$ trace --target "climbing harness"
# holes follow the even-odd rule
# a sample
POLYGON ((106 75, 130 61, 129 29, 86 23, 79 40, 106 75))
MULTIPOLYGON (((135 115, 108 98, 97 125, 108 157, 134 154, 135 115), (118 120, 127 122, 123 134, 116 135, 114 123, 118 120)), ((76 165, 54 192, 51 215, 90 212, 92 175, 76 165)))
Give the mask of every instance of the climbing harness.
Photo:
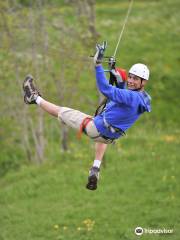
POLYGON ((91 123, 92 119, 91 117, 87 117, 85 118, 84 118, 80 126, 80 128, 77 134, 77 138, 80 139, 82 135, 83 131, 86 135, 87 133, 86 132, 86 128, 90 121, 91 123))

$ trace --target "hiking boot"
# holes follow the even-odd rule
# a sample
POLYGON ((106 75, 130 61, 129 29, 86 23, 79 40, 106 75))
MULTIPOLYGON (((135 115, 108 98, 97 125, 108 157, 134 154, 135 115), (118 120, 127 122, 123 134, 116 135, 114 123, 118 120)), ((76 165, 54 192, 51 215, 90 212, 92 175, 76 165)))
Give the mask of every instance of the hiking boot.
POLYGON ((31 75, 27 75, 23 83, 24 98, 24 102, 27 104, 36 104, 36 100, 38 96, 41 96, 37 89, 36 88, 33 83, 33 77, 31 75))
POLYGON ((92 167, 89 172, 88 182, 86 186, 87 189, 92 190, 96 190, 97 188, 97 184, 99 177, 99 173, 100 169, 97 167, 92 167))

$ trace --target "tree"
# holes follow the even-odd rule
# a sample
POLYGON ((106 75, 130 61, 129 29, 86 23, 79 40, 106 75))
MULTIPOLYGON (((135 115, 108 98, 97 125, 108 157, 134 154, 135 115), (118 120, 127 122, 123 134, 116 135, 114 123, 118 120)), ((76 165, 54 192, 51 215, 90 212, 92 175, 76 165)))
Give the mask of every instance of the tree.
MULTIPOLYGON (((14 148, 17 148, 16 139, 20 142, 19 147, 25 153, 28 160, 41 163, 46 159, 45 155, 45 147, 48 146, 48 136, 46 129, 48 124, 44 120, 44 114, 39 109, 29 108, 23 104, 22 97, 22 81, 26 74, 31 73, 36 77, 36 81, 43 93, 64 105, 72 105, 77 97, 79 80, 84 72, 87 68, 84 63, 90 46, 92 46, 98 36, 95 27, 95 18, 94 1, 79 1, 76 5, 74 1, 70 1, 65 7, 70 16, 71 22, 69 19, 69 15, 49 3, 41 0, 35 1, 30 0, 27 7, 19 1, 14 1, 10 6, 9 1, 1 1, 0 6, 0 23, 2 55, 5 58, 1 67, 2 71, 3 87, 8 91, 3 91, 2 100, 7 99, 3 111, 5 118, 9 118, 9 112, 12 117, 12 122, 14 127, 12 137, 14 144, 14 148), (12 98, 6 98, 7 93, 12 98), (85 8, 85 15, 82 9, 85 8), (10 83, 7 89, 7 83, 10 83)), ((63 151, 68 149, 67 138, 68 131, 65 125, 60 133, 63 151)), ((8 129, 6 123, 4 128, 8 129)))

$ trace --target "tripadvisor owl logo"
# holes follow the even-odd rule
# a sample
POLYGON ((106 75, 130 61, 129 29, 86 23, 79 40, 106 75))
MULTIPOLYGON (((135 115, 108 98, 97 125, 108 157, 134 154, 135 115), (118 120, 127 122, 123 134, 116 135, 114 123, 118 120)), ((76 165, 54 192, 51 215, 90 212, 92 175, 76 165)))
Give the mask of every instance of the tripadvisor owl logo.
POLYGON ((135 234, 139 236, 143 234, 143 228, 141 227, 136 227, 135 230, 135 234))

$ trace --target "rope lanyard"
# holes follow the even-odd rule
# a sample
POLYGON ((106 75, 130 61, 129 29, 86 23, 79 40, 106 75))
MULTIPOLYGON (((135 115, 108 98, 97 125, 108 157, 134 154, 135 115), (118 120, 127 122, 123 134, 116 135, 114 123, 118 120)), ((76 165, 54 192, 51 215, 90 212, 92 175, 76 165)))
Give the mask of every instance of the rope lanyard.
POLYGON ((133 3, 134 0, 131 0, 130 4, 129 5, 127 13, 124 21, 122 29, 119 35, 118 41, 115 49, 113 57, 115 58, 117 51, 118 48, 121 40, 122 38, 123 33, 128 19, 129 17, 129 15, 131 11, 133 3))

